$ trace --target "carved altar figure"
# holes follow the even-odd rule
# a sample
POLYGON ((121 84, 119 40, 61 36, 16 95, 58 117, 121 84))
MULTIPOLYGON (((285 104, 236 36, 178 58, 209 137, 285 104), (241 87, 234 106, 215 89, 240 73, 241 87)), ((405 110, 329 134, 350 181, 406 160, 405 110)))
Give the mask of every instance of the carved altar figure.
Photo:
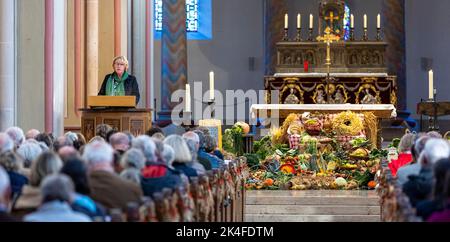
POLYGON ((294 90, 292 87, 290 90, 290 93, 285 100, 284 104, 299 104, 300 102, 300 101, 296 95, 294 94, 294 90))
POLYGON ((361 104, 376 104, 377 102, 376 98, 371 94, 369 89, 367 87, 365 90, 366 95, 365 93, 365 95, 361 102, 361 104))
POLYGON ((327 103, 325 99, 324 94, 322 89, 320 89, 317 91, 317 95, 316 102, 318 104, 325 104, 327 103))
POLYGON ((342 94, 341 89, 337 89, 334 100, 332 101, 336 104, 343 104, 345 101, 345 99, 343 95, 342 94))

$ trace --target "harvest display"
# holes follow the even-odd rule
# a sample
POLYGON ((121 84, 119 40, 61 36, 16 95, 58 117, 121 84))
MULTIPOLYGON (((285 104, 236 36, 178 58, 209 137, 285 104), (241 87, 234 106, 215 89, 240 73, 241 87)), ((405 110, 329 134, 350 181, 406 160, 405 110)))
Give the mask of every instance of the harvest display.
MULTIPOLYGON (((340 189, 344 190, 363 189, 373 189, 377 185, 374 181, 375 173, 379 170, 380 160, 387 156, 387 151, 376 148, 377 133, 376 118, 372 113, 368 112, 359 114, 349 111, 335 114, 306 113, 289 115, 281 127, 270 131, 270 135, 264 137, 260 140, 254 142, 253 153, 245 154, 251 173, 246 183, 246 189, 293 190, 321 190, 340 189)), ((225 132, 224 141, 227 145, 225 150, 232 153, 236 152, 235 146, 241 151, 241 146, 237 137, 245 125, 239 123, 229 130, 225 132)))

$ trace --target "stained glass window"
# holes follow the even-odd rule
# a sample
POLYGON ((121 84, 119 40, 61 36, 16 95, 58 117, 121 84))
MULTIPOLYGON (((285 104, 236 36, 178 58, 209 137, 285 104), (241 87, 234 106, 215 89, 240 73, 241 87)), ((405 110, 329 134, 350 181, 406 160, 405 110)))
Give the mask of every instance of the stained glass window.
MULTIPOLYGON (((186 22, 187 32, 197 32, 199 29, 199 23, 198 2, 200 0, 186 0, 186 9, 187 15, 186 22)), ((155 0, 155 5, 154 9, 155 13, 155 28, 158 32, 162 30, 162 17, 163 13, 162 4, 162 0, 155 0)))
POLYGON ((343 30, 344 28, 344 40, 349 40, 350 38, 350 16, 351 14, 350 9, 346 3, 345 6, 344 23, 343 30))

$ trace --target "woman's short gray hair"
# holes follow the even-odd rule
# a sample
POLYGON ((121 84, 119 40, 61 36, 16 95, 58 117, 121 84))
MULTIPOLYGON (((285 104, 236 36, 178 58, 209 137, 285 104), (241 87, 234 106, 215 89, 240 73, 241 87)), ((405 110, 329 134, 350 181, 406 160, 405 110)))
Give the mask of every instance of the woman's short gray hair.
POLYGON ((25 139, 25 137, 24 133, 22 129, 18 127, 10 127, 4 132, 7 133, 9 135, 14 142, 15 146, 18 147, 22 144, 25 139))
POLYGON ((164 144, 164 150, 163 148, 162 158, 166 164, 170 166, 173 162, 175 159, 175 152, 173 148, 169 145, 168 144, 164 144))
POLYGON ((43 151, 40 145, 35 141, 31 139, 26 141, 18 148, 16 152, 24 159, 24 167, 26 168, 30 168, 32 164, 36 159, 43 151))
POLYGON ((31 170, 30 181, 30 185, 35 186, 39 186, 44 178, 49 175, 54 174, 59 172, 63 165, 63 164, 59 156, 53 152, 43 152, 43 153, 39 155, 35 162, 32 165, 31 170))
POLYGON ((132 168, 136 168, 137 170, 141 170, 145 165, 145 157, 141 150, 134 148, 132 148, 124 153, 122 157, 120 162, 121 166, 125 169, 132 168))
POLYGON ((181 136, 177 135, 170 135, 164 140, 164 144, 168 144, 169 145, 174 149, 175 153, 175 160, 176 162, 185 163, 190 162, 192 161, 192 157, 189 149, 185 141, 181 136))
POLYGON ((41 192, 44 202, 59 200, 60 201, 65 201, 69 202, 74 191, 74 185, 71 179, 67 175, 61 174, 55 174, 47 176, 43 179, 41 187, 41 192))
POLYGON ((136 138, 132 141, 132 147, 135 148, 140 149, 143 153, 146 159, 146 161, 152 162, 156 162, 157 161, 155 153, 156 147, 156 146, 153 140, 149 137, 145 135, 141 135, 136 138))
POLYGON ((4 133, 0 133, 0 153, 1 153, 9 151, 13 151, 14 149, 14 142, 8 134, 4 133))
POLYGON ((398 148, 399 153, 403 153, 406 152, 411 151, 412 148, 415 140, 416 138, 416 134, 412 133, 406 133, 401 139, 399 143, 398 148))
POLYGON ((87 144, 85 148, 83 153, 82 158, 87 162, 88 166, 93 167, 99 164, 102 164, 107 163, 112 164, 114 155, 114 152, 112 148, 108 143, 104 142, 94 141, 93 143, 87 144))

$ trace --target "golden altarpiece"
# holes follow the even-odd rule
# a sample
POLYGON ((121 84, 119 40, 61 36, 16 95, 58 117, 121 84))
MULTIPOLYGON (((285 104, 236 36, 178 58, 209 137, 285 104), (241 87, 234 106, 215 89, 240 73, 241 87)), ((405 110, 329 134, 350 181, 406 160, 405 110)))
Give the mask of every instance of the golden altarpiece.
POLYGON ((288 40, 286 28, 284 40, 277 43, 276 48, 277 53, 276 74, 265 77, 266 103, 270 104, 270 98, 274 90, 279 91, 278 104, 339 104, 343 103, 358 104, 397 104, 397 93, 396 76, 387 75, 387 67, 385 56, 387 45, 381 38, 381 28, 377 25, 377 35, 373 40, 369 39, 367 28, 364 28, 364 34, 359 39, 355 37, 353 25, 349 30, 349 38, 344 40, 344 31, 345 5, 343 1, 335 0, 326 0, 320 2, 319 13, 319 32, 321 36, 317 37, 312 36, 313 31, 309 28, 309 36, 307 40, 301 40, 301 29, 297 28, 297 38, 293 40, 288 40))

